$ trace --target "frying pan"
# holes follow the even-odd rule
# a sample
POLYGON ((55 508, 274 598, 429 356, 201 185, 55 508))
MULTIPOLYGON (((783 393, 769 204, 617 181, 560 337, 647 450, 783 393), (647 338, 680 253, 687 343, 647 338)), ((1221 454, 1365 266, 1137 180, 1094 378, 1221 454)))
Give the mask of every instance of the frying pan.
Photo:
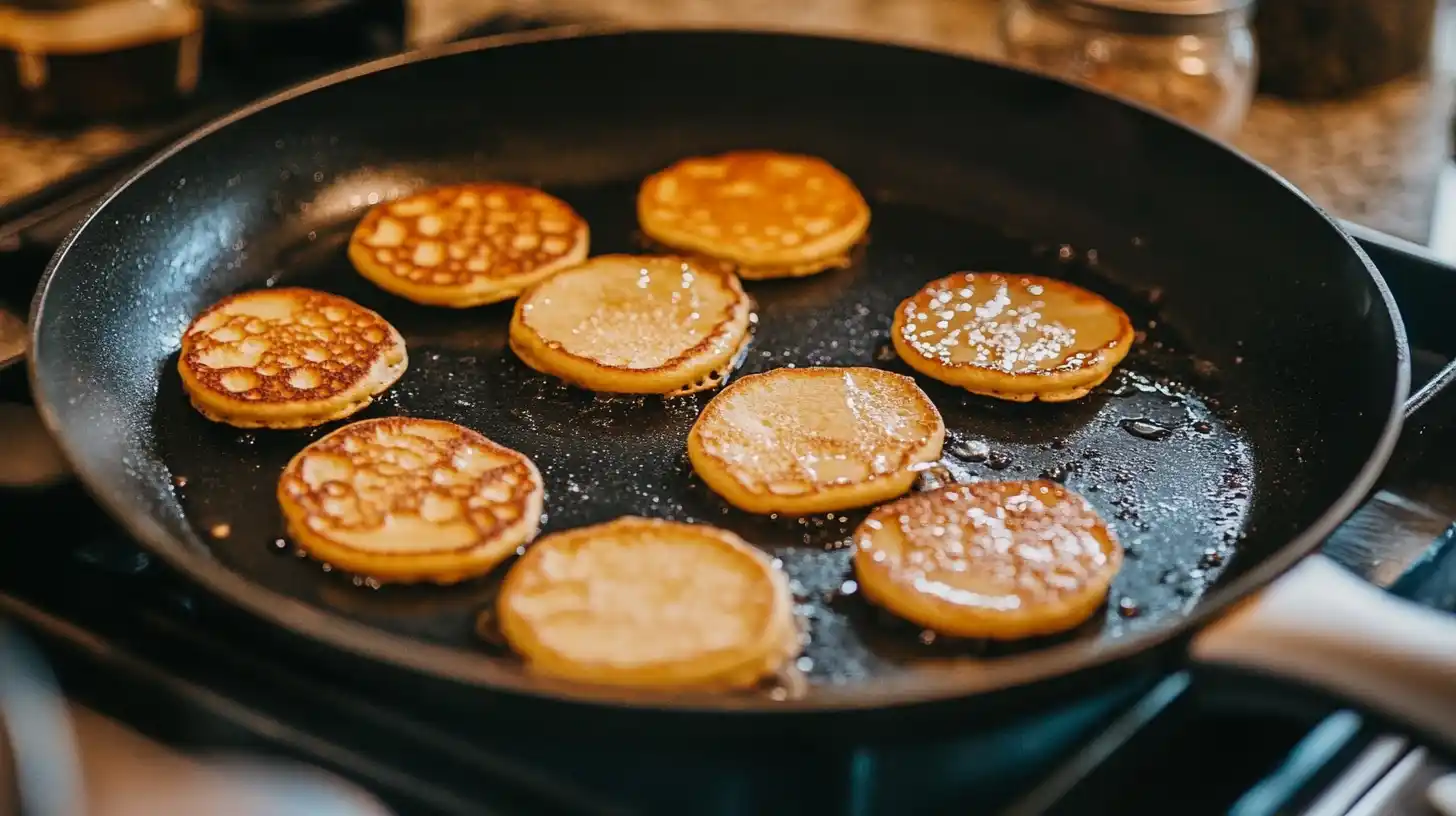
POLYGON ((1378 273, 1352 241, 1297 191, 1247 159, 1150 112, 1032 73, 914 48, 768 31, 575 31, 482 40, 368 64, 295 88, 222 119, 179 142, 111 192, 72 234, 52 262, 34 303, 32 373, 37 403, 80 477, 141 542, 205 588, 333 655, 493 702, 580 718, 609 711, 702 727, 710 721, 906 726, 956 710, 959 727, 1053 688, 1085 687, 1126 669, 1196 659, 1316 683, 1456 744, 1456 623, 1382 596, 1311 552, 1368 493, 1398 437, 1410 380, 1399 313, 1378 273), (462 311, 420 308, 380 292, 349 269, 343 245, 368 206, 429 184, 497 178, 537 184, 569 201, 591 222, 593 253, 641 251, 632 202, 641 178, 682 156, 746 147, 816 153, 845 170, 869 196, 875 214, 869 239, 850 268, 799 280, 750 284, 760 320, 744 371, 792 365, 868 365, 905 370, 885 349, 893 306, 927 281, 962 268, 1061 275, 1107 295, 1127 309, 1143 334, 1116 377, 1081 402, 1055 405, 1004 404, 921 380, 951 429, 946 458, 924 480, 1050 477, 1085 494, 1131 550, 1103 615, 1065 636, 1016 645, 944 640, 877 613, 854 591, 845 542, 862 511, 795 520, 735 513, 690 474, 684 436, 709 394, 673 400, 591 396, 525 369, 505 347, 509 304, 462 311), (246 433, 206 421, 187 405, 174 370, 180 333, 200 308, 233 291, 285 283, 327 288, 385 314, 407 337, 412 365, 401 382, 360 417, 400 415, 453 419, 534 457, 547 481, 547 532, 633 514, 719 523, 783 559, 811 633, 795 673, 757 692, 736 695, 650 694, 556 683, 527 673, 494 636, 489 611, 501 573, 452 588, 380 588, 288 554, 273 496, 276 477, 291 454, 327 430, 246 433))

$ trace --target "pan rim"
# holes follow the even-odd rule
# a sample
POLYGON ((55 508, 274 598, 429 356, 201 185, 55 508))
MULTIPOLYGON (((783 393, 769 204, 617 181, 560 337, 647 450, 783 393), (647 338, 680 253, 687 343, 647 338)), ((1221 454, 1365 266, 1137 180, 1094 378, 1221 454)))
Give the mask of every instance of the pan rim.
POLYGON ((171 535, 149 514, 138 512, 123 491, 98 476, 66 432, 41 374, 45 349, 40 340, 49 289, 74 245, 93 220, 132 184, 202 138, 264 110, 327 87, 410 64, 489 49, 575 39, 701 34, 825 41, 947 56, 1055 82, 1106 97, 1095 89, 1046 74, 949 50, 896 40, 758 26, 678 25, 659 27, 581 24, 453 42, 363 63, 284 89, 207 123, 162 150, 109 190, 71 230, 46 268, 31 305, 28 370, 35 407, 83 486, 140 544, 208 592, 260 620, 332 650, 423 677, 546 702, 680 714, 826 714, 889 709, 952 701, 1044 682, 1111 665, 1178 644, 1311 554, 1360 504, 1383 472, 1400 436, 1410 384, 1410 353, 1401 315, 1387 284, 1364 250, 1325 211, 1284 178, 1235 148, 1214 140, 1151 108, 1114 99, 1115 103, 1143 111, 1228 152, 1278 184, 1316 212, 1356 255, 1378 294, 1394 337, 1395 379, 1391 404, 1379 437, 1352 483, 1307 527, 1228 585, 1216 588, 1180 619, 1109 642, 1079 640, 987 663, 974 685, 961 672, 931 679, 922 671, 908 683, 880 682, 869 686, 819 687, 811 697, 779 701, 757 696, 658 693, 561 683, 500 669, 491 657, 412 639, 360 623, 283 594, 236 572, 181 537, 171 535))

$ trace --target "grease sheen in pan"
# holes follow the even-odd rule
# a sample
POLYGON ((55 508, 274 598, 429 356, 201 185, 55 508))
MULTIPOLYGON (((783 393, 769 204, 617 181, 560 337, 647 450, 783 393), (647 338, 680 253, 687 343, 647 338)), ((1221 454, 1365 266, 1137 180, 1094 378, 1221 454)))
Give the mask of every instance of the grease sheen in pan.
MULTIPOLYGON (((870 683, 964 656, 985 657, 1039 648, 1042 640, 1006 644, 933 637, 866 604, 854 580, 849 539, 865 510, 792 517, 749 514, 733 509, 694 476, 685 452, 687 434, 712 392, 679 397, 595 395, 529 369, 507 348, 510 303, 461 312, 415 305, 382 291, 353 271, 344 251, 354 222, 345 221, 287 249, 257 279, 274 267, 285 271, 281 282, 324 288, 377 311, 401 331, 410 347, 410 368, 401 381, 355 418, 400 415, 452 420, 528 457, 540 467, 546 496, 542 535, 629 515, 707 523, 729 530, 780 560, 809 624, 809 639, 797 665, 808 674, 810 694, 817 683, 870 683)), ((1248 520, 1253 464, 1246 436, 1210 408, 1179 336, 1161 319, 1107 382, 1076 402, 1053 405, 1006 403, 916 376, 948 427, 943 457, 920 473, 922 487, 952 478, 1028 479, 1049 473, 1086 497, 1129 551, 1104 610, 1063 638, 1107 638, 1175 619, 1216 577, 1248 520)), ((285 535, 274 497, 277 475, 295 453, 328 430, 244 432, 209 422, 189 407, 174 372, 163 377, 153 429, 170 470, 187 483, 178 491, 190 521, 224 563, 268 587, 363 624, 491 659, 508 671, 525 671, 504 645, 478 636, 476 622, 494 603, 504 564, 484 578, 447 588, 391 586, 370 592, 366 577, 330 572, 274 546, 285 535), (207 530, 225 522, 232 530, 227 539, 208 539, 207 530)), ((1101 273, 994 229, 872 193, 873 234, 848 267, 801 279, 744 283, 760 317, 739 376, 789 366, 873 366, 912 376, 888 344, 895 307, 929 282, 959 268, 1009 269, 1071 280, 1123 306, 1140 330, 1157 316, 1142 295, 1118 287, 1101 273)), ((640 253, 634 205, 641 176, 626 176, 600 186, 544 185, 591 223, 594 252, 640 253)))

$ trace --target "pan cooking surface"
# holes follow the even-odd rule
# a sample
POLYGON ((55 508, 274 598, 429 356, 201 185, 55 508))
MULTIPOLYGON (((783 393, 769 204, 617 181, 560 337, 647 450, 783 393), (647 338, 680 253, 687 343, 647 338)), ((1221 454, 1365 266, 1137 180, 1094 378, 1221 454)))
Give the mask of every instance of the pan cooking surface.
MULTIPOLYGON (((1248 521, 1254 469, 1250 445, 1216 400, 1206 366, 1182 351, 1176 332, 1156 319, 1155 294, 1120 289, 1097 266, 1094 252, 1006 237, 991 229, 870 195, 875 220, 853 267, 804 279, 744 284, 757 303, 757 330, 740 374, 787 366, 872 365, 910 374, 887 347, 893 307, 931 279, 959 270, 1024 272, 1067 278, 1107 296, 1130 313, 1142 339, 1111 380, 1084 400, 1057 405, 1003 403, 916 378, 943 413, 949 433, 943 462, 921 474, 923 487, 945 480, 1056 478, 1087 497, 1124 542, 1129 554, 1110 594, 1107 611, 1065 638, 1114 638, 1183 615, 1225 566, 1248 521)), ((352 221, 315 233, 281 253, 272 275, 254 285, 305 285, 340 294, 378 311, 400 329, 409 344, 410 368, 398 385, 354 419, 398 415, 454 420, 533 457, 546 479, 546 533, 633 514, 721 525, 779 557, 792 580, 810 638, 799 666, 812 685, 879 678, 959 656, 984 658, 1036 648, 1043 643, 996 644, 939 639, 873 609, 856 593, 846 542, 863 511, 799 518, 754 517, 729 508, 692 474, 684 449, 687 431, 712 392, 673 400, 595 395, 567 387, 520 364, 506 346, 510 303, 462 311, 419 307, 381 292, 352 271, 344 252, 352 221)), ((274 495, 278 474, 292 454, 341 423, 305 431, 244 431, 208 422, 187 405, 172 357, 163 372, 152 429, 191 524, 225 564, 269 588, 374 627, 514 663, 493 628, 489 613, 504 566, 485 578, 454 587, 377 587, 364 576, 349 576, 298 556, 286 542, 274 495)), ((593 254, 642 251, 634 217, 635 178, 595 187, 547 187, 574 206, 592 225, 593 254)), ((803 686, 796 681, 767 691, 780 696, 803 686)))

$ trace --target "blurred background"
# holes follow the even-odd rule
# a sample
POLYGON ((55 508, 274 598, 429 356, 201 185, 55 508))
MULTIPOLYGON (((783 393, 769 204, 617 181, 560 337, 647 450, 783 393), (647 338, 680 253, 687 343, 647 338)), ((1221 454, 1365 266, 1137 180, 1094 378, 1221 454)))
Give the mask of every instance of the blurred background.
POLYGON ((18 55, 0 62, 0 116, 12 123, 0 129, 0 207, 109 157, 158 139, 158 110, 214 107, 335 65, 476 33, 581 21, 653 26, 682 24, 788 28, 884 38, 1016 61, 1104 87, 1179 114, 1269 164, 1334 213, 1422 244, 1433 239, 1449 155, 1452 88, 1443 1, 1424 0, 1152 0, 1172 6, 1199 4, 1230 11, 1212 30, 1141 32, 1115 14, 1086 16, 1062 7, 1098 6, 1097 0, 801 0, 792 3, 769 0, 5 0, 0 3, 0 44, 18 55), (1191 113, 1187 97, 1198 96, 1207 110, 1191 113))

